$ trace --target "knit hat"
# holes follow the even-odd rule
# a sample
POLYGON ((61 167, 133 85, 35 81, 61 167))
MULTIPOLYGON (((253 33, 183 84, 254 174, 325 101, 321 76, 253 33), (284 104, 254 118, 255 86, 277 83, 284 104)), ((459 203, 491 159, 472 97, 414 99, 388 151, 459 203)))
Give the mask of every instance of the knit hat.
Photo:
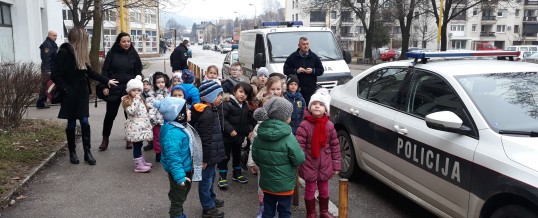
POLYGON ((294 82, 298 85, 299 85, 299 81, 296 75, 292 75, 288 77, 286 81, 286 85, 289 86, 290 84, 290 83, 294 82))
POLYGON ((143 88, 142 77, 139 75, 137 75, 135 79, 131 79, 127 84, 127 87, 126 90, 128 94, 132 89, 138 89, 142 90, 143 88))
POLYGON ((200 85, 199 90, 201 101, 205 102, 214 103, 217 97, 223 90, 221 86, 219 84, 212 80, 204 80, 200 85))
POLYGON ((186 104, 186 100, 180 98, 172 97, 167 97, 162 100, 158 100, 153 103, 153 105, 162 115, 165 120, 171 121, 176 120, 176 119, 186 104))
POLYGON ((184 69, 181 76, 181 81, 182 79, 183 83, 187 83, 192 84, 194 82, 195 78, 194 74, 191 70, 187 69, 184 69))
POLYGON ((144 82, 149 82, 147 83, 152 84, 151 79, 151 75, 147 77, 146 77, 141 81, 144 82))
POLYGON ((310 111, 310 106, 311 106, 313 102, 317 101, 322 103, 325 106, 327 115, 330 114, 330 107, 331 97, 328 90, 324 88, 319 88, 311 97, 309 103, 309 108, 308 108, 310 111))
POLYGON ((268 101, 260 108, 256 109, 253 116, 257 121, 264 121, 269 119, 273 119, 280 120, 285 122, 291 117, 293 110, 293 105, 289 101, 282 97, 273 97, 268 101))
POLYGON ((269 76, 269 72, 267 68, 266 67, 262 67, 258 69, 257 71, 257 75, 259 78, 262 74, 263 75, 268 78, 269 76))
POLYGON ((174 90, 178 90, 178 89, 182 91, 185 98, 186 100, 187 98, 187 93, 185 89, 182 84, 177 84, 179 85, 175 85, 170 91, 170 95, 172 95, 174 91, 174 90))
POLYGON ((175 79, 173 78, 178 78, 181 82, 182 72, 181 71, 177 71, 172 74, 172 79, 171 80, 175 79))

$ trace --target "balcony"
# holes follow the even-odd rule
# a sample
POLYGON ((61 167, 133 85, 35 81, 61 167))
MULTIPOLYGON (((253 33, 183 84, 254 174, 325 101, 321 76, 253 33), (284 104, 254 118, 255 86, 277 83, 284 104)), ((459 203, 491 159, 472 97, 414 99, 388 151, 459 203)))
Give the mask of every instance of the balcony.
POLYGON ((480 32, 480 37, 495 37, 495 32, 480 32))
POLYGON ((482 21, 496 21, 496 18, 498 17, 494 16, 482 16, 482 21))
POLYGON ((538 21, 538 17, 536 16, 526 16, 524 17, 523 18, 523 22, 536 22, 538 21))
POLYGON ((525 5, 534 5, 538 6, 538 1, 534 0, 525 0, 525 5))

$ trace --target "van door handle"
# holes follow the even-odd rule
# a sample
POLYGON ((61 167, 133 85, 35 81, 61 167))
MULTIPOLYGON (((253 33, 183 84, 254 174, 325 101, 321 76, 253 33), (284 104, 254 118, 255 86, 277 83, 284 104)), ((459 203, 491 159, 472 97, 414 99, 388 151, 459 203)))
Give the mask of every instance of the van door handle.
POLYGON ((349 110, 352 115, 357 116, 359 115, 359 110, 358 109, 350 108, 349 110))
POLYGON ((399 126, 400 125, 394 125, 394 130, 398 133, 402 135, 404 135, 408 133, 407 129, 404 128, 399 126))

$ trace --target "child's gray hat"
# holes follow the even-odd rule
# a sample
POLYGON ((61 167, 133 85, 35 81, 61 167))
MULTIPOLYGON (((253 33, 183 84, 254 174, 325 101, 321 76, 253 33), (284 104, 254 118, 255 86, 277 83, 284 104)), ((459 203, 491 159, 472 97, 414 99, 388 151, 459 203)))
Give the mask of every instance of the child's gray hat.
POLYGON ((263 105, 263 107, 256 109, 253 116, 258 121, 264 121, 269 119, 273 119, 280 120, 285 122, 291 117, 293 110, 293 106, 289 101, 282 97, 273 97, 263 105))

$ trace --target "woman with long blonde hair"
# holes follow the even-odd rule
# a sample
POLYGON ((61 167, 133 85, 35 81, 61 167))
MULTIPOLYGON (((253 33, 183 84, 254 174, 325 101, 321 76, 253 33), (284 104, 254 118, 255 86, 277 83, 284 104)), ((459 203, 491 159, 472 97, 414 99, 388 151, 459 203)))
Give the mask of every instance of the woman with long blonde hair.
POLYGON ((61 119, 67 119, 66 137, 67 137, 70 162, 73 164, 78 164, 79 160, 76 154, 75 132, 76 120, 78 119, 81 127, 82 139, 84 154, 84 161, 91 165, 95 165, 96 162, 91 153, 91 137, 90 127, 88 119, 89 115, 89 95, 91 91, 89 78, 108 84, 110 86, 115 86, 118 82, 113 79, 111 80, 95 72, 90 66, 88 48, 89 37, 84 29, 74 28, 68 32, 68 42, 61 45, 59 50, 51 73, 51 77, 57 88, 65 92, 65 96, 62 102, 58 117, 61 119))

